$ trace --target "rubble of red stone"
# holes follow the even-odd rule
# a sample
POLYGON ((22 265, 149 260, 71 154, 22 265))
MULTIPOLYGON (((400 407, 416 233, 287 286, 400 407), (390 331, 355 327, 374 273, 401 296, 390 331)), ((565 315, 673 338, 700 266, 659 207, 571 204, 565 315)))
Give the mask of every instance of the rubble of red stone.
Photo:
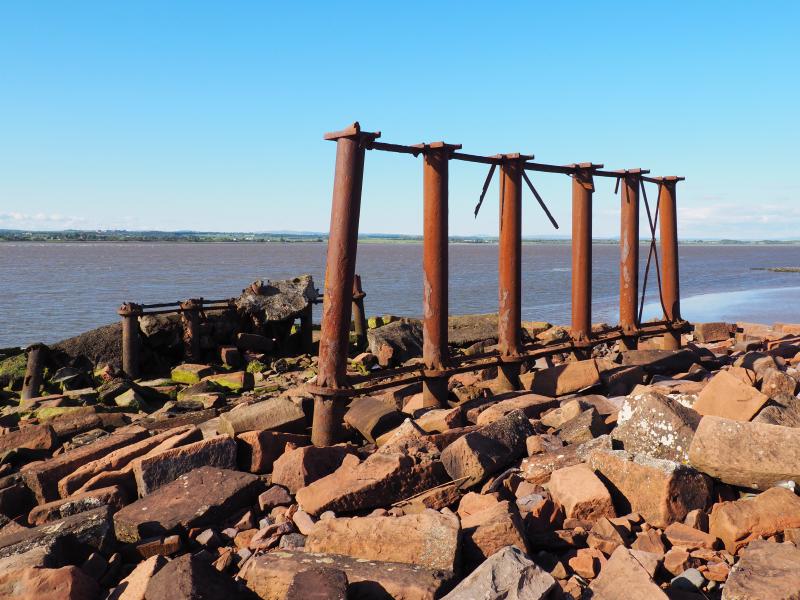
MULTIPOLYGON (((309 437, 313 402, 303 385, 314 382, 316 358, 310 355, 263 357, 232 367, 222 354, 207 364, 176 364, 164 378, 130 381, 103 363, 68 377, 45 377, 47 395, 20 402, 13 357, 0 361, 3 407, 0 426, 0 597, 141 600, 200 598, 304 599, 309 598, 484 599, 791 599, 800 591, 800 498, 794 489, 800 477, 800 325, 698 324, 679 350, 659 350, 657 340, 642 340, 637 351, 598 345, 590 356, 556 355, 525 367, 518 392, 499 389, 494 367, 451 377, 448 407, 425 407, 420 384, 398 385, 348 402, 339 443, 329 447, 312 447, 309 437)), ((414 321, 372 320, 369 352, 355 353, 349 363, 353 375, 419 361, 418 332, 414 321)), ((455 321, 453 353, 468 354, 492 349, 494 317, 455 321)), ((565 329, 529 323, 524 334, 545 341, 564 339, 565 329)))

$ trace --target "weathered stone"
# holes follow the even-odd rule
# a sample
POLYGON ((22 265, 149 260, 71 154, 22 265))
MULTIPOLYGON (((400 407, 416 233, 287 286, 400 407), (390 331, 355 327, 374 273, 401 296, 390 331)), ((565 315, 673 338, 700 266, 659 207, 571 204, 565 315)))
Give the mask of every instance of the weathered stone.
POLYGON ((615 518, 616 515, 609 492, 600 480, 589 467, 584 464, 579 464, 560 469, 552 473, 548 486, 552 498, 555 503, 563 508, 566 517, 585 520, 594 520, 601 517, 615 518))
POLYGON ((194 470, 165 485, 149 495, 125 507, 114 515, 114 523, 117 540, 128 542, 136 542, 145 538, 212 524, 241 508, 252 506, 258 494, 263 489, 256 475, 205 466, 194 470))
POLYGON ((484 426, 494 422, 519 409, 527 418, 532 419, 538 418, 545 411, 559 405, 556 399, 540 395, 527 393, 506 399, 491 405, 480 413, 476 421, 477 426, 484 426))
POLYGON ((396 517, 360 517, 331 519, 318 521, 307 538, 305 549, 309 552, 331 553, 365 559, 413 564, 432 569, 440 569, 451 572, 455 571, 460 535, 460 525, 457 517, 432 511, 427 511, 419 514, 396 517))
POLYGON ((500 549, 488 558, 476 569, 456 586, 443 600, 545 600, 550 592, 556 588, 557 584, 554 578, 535 563, 518 547, 508 546, 500 549))
POLYGON ((453 480, 466 478, 463 484, 465 488, 477 484, 515 460, 526 454, 526 438, 534 433, 532 426, 522 411, 514 411, 501 419, 457 439, 442 452, 441 459, 445 469, 453 480))
POLYGON ((171 372, 171 378, 174 382, 186 384, 195 384, 200 382, 203 378, 213 374, 214 372, 213 368, 207 365, 187 363, 176 366, 171 372))
POLYGON ((272 477, 272 482, 285 487, 293 494, 317 480, 329 475, 338 469, 347 455, 353 452, 352 448, 342 445, 328 447, 306 446, 287 451, 274 462, 272 477))
POLYGON ((794 396, 797 389, 798 383, 795 379, 786 372, 773 368, 769 368, 764 372, 762 380, 761 391, 770 398, 779 398, 782 396, 794 396))
POLYGON ((51 450, 57 445, 58 440, 54 430, 50 425, 28 425, 21 429, 0 434, 0 454, 15 449, 42 450, 44 451, 51 450))
POLYGON ((373 442, 380 436, 400 425, 406 417, 393 406, 376 397, 365 396, 352 401, 347 412, 344 416, 344 421, 360 432, 368 441, 373 442))
POLYGON ((627 396, 617 419, 617 427, 610 433, 614 439, 621 441, 626 451, 682 463, 688 462, 690 444, 701 418, 694 410, 687 408, 668 396, 653 392, 648 392, 642 394, 627 396))
POLYGON ((305 416, 301 406, 285 397, 278 397, 235 408, 237 409, 221 414, 218 429, 219 433, 231 436, 247 431, 262 430, 275 430, 298 433, 302 433, 305 428, 305 416))
POLYGON ((166 558, 160 555, 155 555, 139 563, 119 584, 109 595, 106 600, 145 600, 145 592, 151 578, 168 562, 166 558))
POLYGON ((169 562, 154 574, 150 579, 145 592, 145 600, 195 600, 199 598, 235 598, 239 596, 237 586, 233 579, 219 572, 208 563, 189 554, 185 554, 169 562))
POLYGON ((147 434, 146 430, 138 428, 126 432, 107 435, 94 442, 64 453, 48 460, 28 465, 20 471, 27 485, 34 493, 39 503, 44 503, 58 498, 58 482, 65 476, 82 466, 115 450, 144 438, 147 434))
POLYGON ((76 566, 66 566, 56 569, 26 567, 0 575, 0 597, 9 600, 95 600, 100 598, 100 589, 96 582, 76 566))
POLYGON ((117 486, 111 486, 74 495, 48 503, 36 506, 30 513, 28 517, 28 522, 35 526, 40 525, 103 506, 108 506, 114 511, 118 510, 127 503, 127 494, 117 486))
POLYGON ((452 429, 461 427, 465 425, 464 411, 459 407, 448 409, 435 409, 429 410, 418 416, 415 420, 416 424, 424 431, 428 433, 441 433, 452 429))
POLYGON ((264 600, 285 600, 289 587, 297 573, 316 567, 334 568, 346 572, 349 583, 348 590, 356 597, 370 598, 375 597, 403 600, 433 600, 439 597, 451 574, 438 569, 428 569, 414 565, 358 559, 332 554, 323 554, 300 551, 279 550, 253 557, 241 573, 248 587, 264 600))
POLYGON ((343 570, 322 567, 318 567, 298 572, 294 577, 287 591, 286 600, 312 600, 316 599, 333 600, 346 600, 348 583, 347 576, 343 570))
POLYGON ((780 544, 756 539, 744 549, 740 559, 731 570, 722 594, 722 600, 797 600, 800 596, 800 549, 793 544, 780 544))
POLYGON ((619 513, 624 514, 634 511, 642 515, 649 524, 658 527, 665 527, 675 521, 682 521, 691 509, 705 509, 711 503, 711 482, 706 476, 690 468, 671 461, 651 458, 643 455, 632 455, 624 451, 598 450, 589 455, 589 463, 609 490, 619 513))
POLYGON ((600 376, 595 360, 589 360, 569 362, 535 372, 531 389, 534 393, 553 397, 568 394, 592 387, 601 383, 600 376))
POLYGON ((241 433, 236 436, 238 451, 238 464, 241 469, 254 473, 266 473, 271 472, 275 461, 285 452, 287 443, 295 447, 310 445, 310 437, 306 435, 269 431, 261 431, 249 431, 241 433))
POLYGON ((728 553, 736 553, 742 546, 759 537, 768 537, 789 528, 800 527, 800 498, 786 488, 774 487, 754 497, 715 504, 709 518, 709 534, 722 540, 728 553))
POLYGON ((257 280, 247 287, 236 300, 237 314, 249 317, 257 325, 263 325, 272 321, 282 321, 298 318, 318 296, 311 274, 305 274, 291 279, 277 280, 257 280))
POLYGON ((254 382, 254 378, 253 374, 246 371, 233 372, 207 376, 203 379, 210 382, 215 385, 235 393, 241 393, 247 390, 253 389, 254 382))
POLYGON ((800 397, 784 395, 773 399, 765 405, 753 419, 751 422, 778 425, 785 427, 800 428, 800 397))
POLYGON ((292 504, 292 498, 284 487, 277 485, 274 485, 258 496, 258 502, 259 507, 262 512, 268 512, 273 508, 277 506, 287 506, 292 504))
POLYGON ((681 547, 690 550, 694 550, 702 548, 707 549, 716 549, 719 545, 718 539, 714 536, 681 523, 676 522, 669 525, 664 531, 664 535, 673 547, 681 547))
POLYGON ((162 486, 175 480, 180 476, 197 468, 206 466, 221 469, 236 469, 236 444, 234 440, 226 436, 218 436, 168 450, 157 454, 145 457, 135 463, 133 469, 140 497, 151 493, 162 486))
POLYGON ((616 548, 622 545, 626 545, 626 539, 621 532, 626 530, 613 524, 609 518, 603 517, 597 519, 591 529, 587 538, 587 545, 591 548, 597 549, 607 555, 611 555, 616 548))
POLYGON ((767 402, 768 397, 729 373, 725 371, 719 371, 708 383, 700 393, 692 408, 703 416, 714 416, 743 421, 749 421, 762 407, 767 402))
POLYGON ((591 584, 589 588, 592 600, 620 600, 630 598, 638 598, 650 600, 668 600, 668 597, 653 580, 650 575, 631 551, 623 547, 618 547, 604 566, 599 575, 591 584))
POLYGON ((728 340, 735 331, 735 325, 723 322, 711 322, 707 323, 694 323, 694 336, 696 341, 703 343, 710 343, 728 340))
POLYGON ((402 319, 367 331, 367 338, 370 352, 378 357, 380 366, 386 367, 398 365, 408 360, 422 355, 422 327, 420 321, 413 319, 402 319))
POLYGON ((683 372, 688 371, 690 367, 698 361, 697 354, 686 348, 678 350, 643 349, 620 352, 621 364, 625 366, 642 366, 646 372, 653 374, 683 372))
POLYGON ((588 442, 595 438, 605 434, 607 428, 603 419, 593 406, 572 419, 563 424, 561 428, 556 432, 559 437, 565 444, 580 444, 588 442))
POLYGON ((508 501, 500 501, 490 497, 492 501, 486 506, 467 514, 463 514, 459 508, 462 531, 462 560, 468 571, 474 568, 503 548, 509 546, 514 546, 524 552, 528 552, 523 522, 515 505, 511 505, 508 501))
POLYGON ((566 446, 547 452, 530 456, 522 461, 521 466, 522 475, 528 481, 534 484, 546 483, 554 470, 578 464, 585 461, 591 452, 598 449, 612 450, 611 436, 604 435, 585 443, 566 446))
POLYGON ((249 351, 259 353, 271 352, 275 346, 274 340, 263 335, 248 333, 238 333, 236 340, 238 348, 244 351, 249 351))
POLYGON ((703 418, 696 432, 689 451, 690 463, 697 469, 729 484, 764 490, 782 480, 792 480, 800 482, 800 429, 753 422, 748 423, 711 416, 703 418))
POLYGON ((569 559, 568 563, 573 572, 585 579, 590 580, 595 578, 598 574, 601 568, 606 562, 606 558, 602 552, 593 548, 579 548, 575 556, 569 559))
POLYGON ((558 429, 572 419, 580 415, 586 408, 578 399, 573 399, 565 402, 559 407, 541 416, 540 420, 543 426, 558 429))
POLYGON ((110 519, 110 509, 104 506, 92 510, 69 516, 57 521, 30 528, 24 528, 16 532, 0 537, 0 558, 23 553, 35 548, 47 546, 60 541, 67 541, 73 552, 82 552, 86 547, 102 552, 106 552, 110 549, 113 538, 110 519))

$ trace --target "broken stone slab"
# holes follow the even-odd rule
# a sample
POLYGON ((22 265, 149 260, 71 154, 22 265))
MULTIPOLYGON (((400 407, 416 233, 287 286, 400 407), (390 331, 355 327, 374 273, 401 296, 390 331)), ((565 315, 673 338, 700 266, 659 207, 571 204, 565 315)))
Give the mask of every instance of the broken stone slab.
POLYGON ((203 381, 208 381, 219 387, 234 393, 239 394, 245 391, 253 389, 254 383, 254 377, 252 373, 245 371, 240 371, 236 372, 224 373, 206 376, 203 381))
POLYGON ((405 415, 393 406, 379 398, 369 396, 365 396, 353 400, 344 416, 344 421, 357 430, 370 442, 375 442, 377 438, 400 425, 405 420, 405 415))
POLYGON ((344 513, 385 506, 409 498, 445 482, 446 475, 440 461, 406 455, 400 452, 391 453, 379 451, 361 462, 354 456, 347 456, 340 467, 332 474, 322 478, 297 491, 296 499, 302 509, 312 515, 316 516, 327 510, 344 513))
POLYGON ((590 388, 601 383, 600 375, 596 364, 593 359, 570 362, 536 371, 534 374, 531 386, 531 391, 536 394, 554 397, 576 392, 590 388))
POLYGON ((618 600, 630 598, 638 598, 650 600, 668 600, 667 594, 655 583, 645 567, 640 562, 631 551, 621 545, 614 552, 601 570, 599 576, 589 585, 592 600, 618 600))
POLYGON ((286 397, 276 397, 240 407, 220 415, 219 419, 218 432, 233 437, 237 434, 247 431, 262 430, 277 430, 293 433, 303 433, 305 429, 305 415, 301 406, 286 397))
POLYGON ((553 398, 536 394, 524 393, 515 397, 502 400, 489 406, 479 414, 476 420, 476 424, 480 426, 484 426, 499 420, 514 411, 519 410, 523 412, 527 418, 532 419, 539 418, 544 411, 554 408, 558 406, 558 401, 553 398))
POLYGON ((79 568, 75 566, 66 566, 59 568, 39 568, 25 567, 0 575, 0 597, 9 600, 98 600, 101 596, 101 591, 96 581, 87 575, 79 568))
POLYGON ((200 467, 211 467, 219 469, 236 469, 236 444, 234 440, 227 436, 222 435, 167 450, 158 454, 145 457, 135 463, 133 470, 140 496, 146 496, 161 487, 175 480, 180 476, 200 467))
POLYGON ((219 572, 208 562, 189 554, 185 554, 170 561, 154 574, 149 580, 145 593, 145 600, 195 600, 199 598, 236 598, 240 596, 237 585, 233 579, 219 572))
POLYGON ((695 340, 701 343, 710 343, 728 340, 735 332, 737 325, 723 322, 710 322, 708 323, 694 323, 694 336, 695 340))
POLYGON ((117 539, 124 542, 137 542, 146 538, 215 524, 238 510, 255 504, 258 495, 264 488, 257 475, 206 466, 194 470, 125 507, 114 515, 114 527, 117 539))
POLYGON ((309 552, 336 554, 357 558, 410 564, 452 572, 456 569, 461 529, 458 518, 452 514, 447 515, 430 510, 419 514, 396 517, 360 517, 327 519, 318 521, 306 539, 305 550, 309 552))
POLYGON ((333 554, 324 554, 300 551, 279 550, 253 557, 240 573, 249 589, 256 593, 262 600, 285 600, 289 588, 297 573, 319 567, 337 569, 346 573, 349 583, 347 591, 355 597, 371 598, 376 597, 409 600, 433 600, 440 597, 452 574, 436 569, 429 569, 415 565, 359 559, 333 554))
POLYGON ((629 453, 623 450, 597 450, 590 454, 588 462, 611 493, 618 514, 639 513, 651 526, 663 528, 676 521, 682 522, 690 510, 707 508, 711 502, 712 483, 707 476, 692 468, 675 462, 629 453))
POLYGON ((790 480, 800 482, 800 429, 754 422, 743 422, 706 415, 700 422, 689 451, 690 463, 699 470, 728 484, 762 490, 767 489, 779 481, 790 480))
POLYGON ((258 327, 270 322, 279 322, 300 317, 313 302, 317 299, 318 295, 311 275, 304 274, 291 279, 277 280, 257 280, 245 289, 235 301, 237 311, 240 316, 250 318, 258 327))
POLYGON ((383 367, 396 366, 410 359, 422 356, 422 345, 423 339, 421 322, 413 319, 402 319, 367 331, 367 339, 370 352, 378 358, 379 364, 383 367))
POLYGON ((298 572, 294 577, 287 591, 286 600, 307 600, 311 598, 323 598, 327 600, 346 600, 347 596, 348 581, 346 573, 342 570, 323 567, 317 567, 298 572))
POLYGON ((189 363, 184 363, 173 368, 170 375, 171 379, 175 382, 189 385, 196 384, 206 377, 214 374, 214 369, 208 365, 189 363))
POLYGON ((21 470, 24 481, 34 493, 39 503, 44 503, 58 498, 58 482, 64 477, 80 467, 117 449, 140 440, 147 436, 147 431, 141 428, 134 427, 123 433, 117 433, 101 437, 97 441, 64 453, 48 460, 28 465, 21 470))
POLYGON ((441 600, 474 600, 479 598, 486 600, 545 600, 558 585, 552 576, 537 565, 521 550, 513 546, 507 546, 494 553, 441 600))
POLYGON ((111 511, 106 505, 98 508, 66 517, 60 520, 30 528, 26 528, 4 536, 0 537, 0 558, 24 553, 33 549, 61 542, 68 547, 64 550, 71 556, 88 555, 87 548, 107 553, 112 549, 113 535, 110 517, 111 511))
POLYGON ((591 407, 565 423, 561 427, 557 432, 558 437, 566 444, 572 445, 585 443, 606 433, 607 427, 604 420, 593 406, 591 407))
POLYGON ((774 487, 754 497, 749 497, 734 501, 715 504, 709 517, 709 534, 722 540, 727 551, 733 554, 753 540, 760 537, 769 537, 790 528, 800 527, 800 498, 791 491, 780 487, 774 487))
POLYGON ((714 536, 684 524, 675 522, 669 525, 664 531, 664 535, 673 547, 680 547, 688 550, 707 549, 714 550, 720 545, 718 539, 714 536))
POLYGON ((442 450, 441 460, 445 469, 453 480, 460 480, 465 477, 463 487, 475 485, 526 454, 526 438, 535 432, 528 419, 522 411, 517 410, 486 426, 462 436, 442 450))
POLYGON ((167 558, 161 555, 154 555, 139 563, 119 584, 109 595, 106 600, 145 600, 145 596, 146 590, 151 578, 168 562, 167 558))
POLYGON ((586 464, 579 464, 560 469, 552 473, 548 486, 553 501, 563 509, 566 517, 583 520, 595 520, 601 517, 615 518, 616 514, 609 491, 591 469, 586 464))
POLYGON ((577 444, 561 447, 556 450, 533 455, 523 460, 520 467, 522 476, 528 481, 534 484, 540 484, 548 482, 552 473, 558 469, 578 464, 585 461, 591 452, 600 449, 612 450, 612 441, 610 435, 604 435, 582 444, 577 444))
POLYGON ((800 398, 786 395, 771 400, 765 405, 753 419, 752 422, 757 423, 762 423, 787 427, 800 428, 800 398))
POLYGON ((28 516, 28 522, 35 526, 40 525, 103 506, 109 506, 114 512, 124 506, 128 500, 127 494, 117 485, 73 495, 67 498, 57 500, 34 507, 28 516))
POLYGON ((577 399, 572 399, 565 402, 555 409, 544 414, 540 418, 541 424, 546 427, 557 429, 561 427, 570 420, 576 417, 589 407, 577 399))
POLYGON ((784 396, 794 397, 798 384, 797 380, 787 373, 778 369, 770 368, 764 372, 761 385, 761 391, 772 399, 784 396))
POLYGON ((306 446, 287 451, 274 462, 272 474, 272 483, 286 487, 292 494, 296 494, 298 490, 336 471, 341 465, 346 456, 354 452, 353 448, 343 445, 326 447, 306 446))
POLYGON ((236 436, 238 451, 237 461, 240 469, 253 473, 268 473, 272 471, 274 462, 283 454, 288 444, 295 447, 307 446, 311 443, 308 435, 286 433, 264 430, 258 431, 249 431, 241 433, 236 436))
POLYGON ((776 543, 763 540, 754 540, 744 549, 739 560, 731 570, 722 593, 722 600, 760 600, 769 598, 771 600, 794 600, 800 597, 800 548, 790 543, 776 543))
POLYGON ((649 374, 665 374, 688 371, 699 359, 695 353, 687 348, 676 350, 644 349, 623 351, 619 354, 622 366, 641 366, 649 374))
POLYGON ((644 454, 656 458, 685 463, 689 461, 689 448, 701 418, 694 410, 687 408, 668 396, 654 392, 647 392, 640 394, 627 396, 617 418, 617 426, 611 433, 613 439, 622 442, 624 449, 630 452, 644 454))
POLYGON ((462 536, 462 562, 467 570, 471 570, 504 547, 514 546, 524 552, 528 551, 524 524, 515 504, 513 505, 506 500, 500 501, 492 496, 485 496, 481 498, 492 500, 485 506, 479 506, 471 513, 463 513, 461 507, 477 494, 471 493, 464 497, 459 507, 459 514, 461 518, 462 536))
POLYGON ((53 428, 49 425, 29 425, 18 430, 5 433, 0 436, 0 454, 15 449, 39 450, 46 451, 54 449, 58 442, 58 439, 53 428))
POLYGON ((769 399, 766 395, 732 375, 726 371, 719 371, 702 390, 693 406, 694 410, 704 416, 714 416, 743 421, 750 421, 769 399))

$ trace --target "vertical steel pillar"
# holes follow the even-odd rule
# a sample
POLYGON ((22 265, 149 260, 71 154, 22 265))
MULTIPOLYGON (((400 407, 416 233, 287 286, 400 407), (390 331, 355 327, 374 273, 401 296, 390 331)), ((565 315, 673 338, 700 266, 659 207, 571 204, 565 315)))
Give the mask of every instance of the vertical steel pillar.
POLYGON ((521 352, 521 217, 522 210, 521 199, 523 163, 533 157, 519 154, 508 154, 499 156, 502 160, 500 174, 499 292, 498 337, 500 358, 501 362, 498 371, 498 389, 516 389, 519 385, 518 377, 520 372, 521 352))
POLYGON ((27 358, 26 370, 21 391, 21 399, 26 400, 40 396, 40 391, 42 383, 46 357, 48 349, 44 344, 40 343, 30 345, 26 350, 27 358))
POLYGON ((641 177, 641 169, 623 171, 624 175, 620 178, 621 192, 620 262, 620 276, 619 323, 625 336, 620 341, 622 346, 628 349, 636 349, 638 344, 635 335, 638 328, 639 252, 639 193, 641 177))
POLYGON ((588 342, 591 336, 592 230, 592 197, 594 189, 592 171, 595 166, 590 163, 582 163, 576 166, 572 186, 572 329, 571 334, 574 342, 578 345, 588 342))
POLYGON ((346 373, 351 315, 352 293, 356 261, 358 231, 365 151, 365 144, 379 137, 379 133, 362 132, 357 122, 345 130, 326 134, 323 139, 337 141, 337 148, 330 230, 328 244, 318 368, 312 429, 312 442, 318 446, 332 445, 339 425, 334 414, 334 397, 348 387, 346 373))
POLYGON ((125 303, 118 309, 118 313, 122 318, 122 368, 124 373, 131 379, 137 379, 140 375, 140 343, 138 319, 142 313, 142 309, 138 304, 132 303, 125 303))
MULTIPOLYGON (((659 206, 661 258, 662 264, 662 300, 666 312, 664 316, 665 320, 673 324, 681 320, 680 309, 679 270, 676 195, 676 183, 683 178, 670 176, 659 179, 659 206)), ((671 331, 663 335, 663 349, 677 349, 681 347, 681 332, 671 331)))
POLYGON ((448 338, 448 234, 449 164, 450 154, 461 146, 436 142, 419 145, 423 152, 423 192, 424 214, 423 259, 423 357, 425 368, 423 383, 423 406, 446 406, 448 393, 448 378, 444 371, 449 361, 448 338))
POLYGON ((359 350, 363 350, 366 346, 367 338, 367 325, 364 306, 364 299, 366 295, 362 288, 360 276, 356 274, 354 277, 352 295, 352 316, 354 325, 354 329, 357 341, 357 346, 359 350))
POLYGON ((190 299, 180 303, 181 314, 183 325, 183 333, 184 351, 185 359, 189 362, 200 362, 200 313, 202 306, 202 299, 190 299))

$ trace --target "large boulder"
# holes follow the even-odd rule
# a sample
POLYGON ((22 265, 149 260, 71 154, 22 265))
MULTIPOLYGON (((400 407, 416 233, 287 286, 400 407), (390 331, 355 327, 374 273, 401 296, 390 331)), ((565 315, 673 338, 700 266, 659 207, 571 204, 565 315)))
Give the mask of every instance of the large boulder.
POLYGON ((377 356, 381 366, 393 366, 398 365, 410 359, 422 356, 422 326, 420 321, 413 319, 402 319, 367 331, 367 338, 370 352, 377 356))
POLYGON ((250 319, 258 328, 269 322, 284 321, 298 317, 317 299, 318 295, 311 275, 306 274, 292 279, 280 280, 258 280, 254 282, 236 299, 235 304, 239 314, 250 319))

